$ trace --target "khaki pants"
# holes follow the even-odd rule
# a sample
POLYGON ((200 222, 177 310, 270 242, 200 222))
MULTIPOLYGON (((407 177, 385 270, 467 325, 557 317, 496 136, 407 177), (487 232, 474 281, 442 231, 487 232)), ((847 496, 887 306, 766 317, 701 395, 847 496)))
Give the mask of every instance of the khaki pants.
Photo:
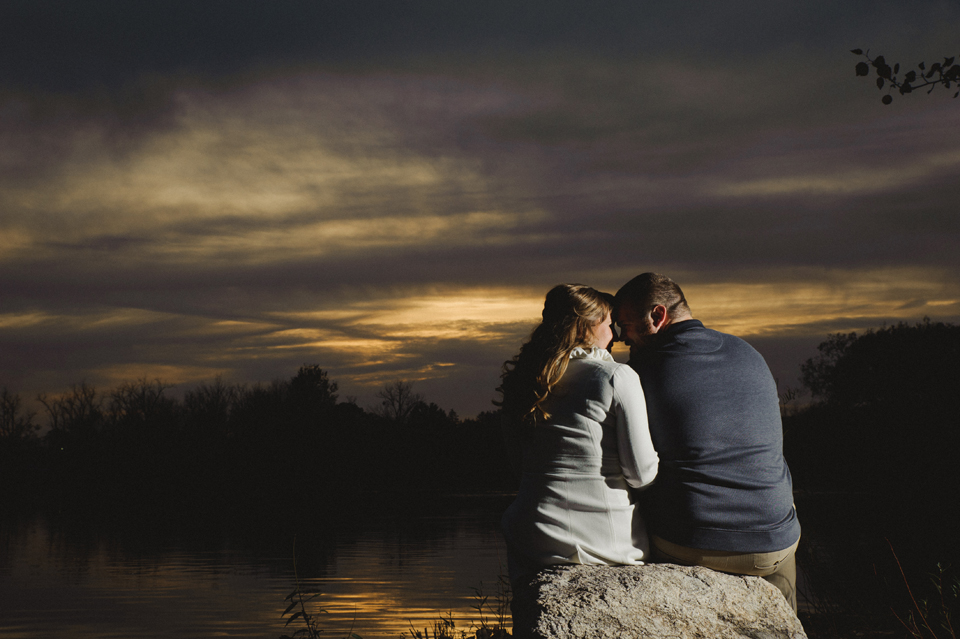
POLYGON ((660 563, 673 563, 683 565, 696 565, 731 574, 760 576, 780 590, 793 610, 797 611, 795 553, 800 540, 788 548, 780 551, 760 553, 737 553, 689 548, 675 544, 653 535, 651 539, 653 561, 660 563))

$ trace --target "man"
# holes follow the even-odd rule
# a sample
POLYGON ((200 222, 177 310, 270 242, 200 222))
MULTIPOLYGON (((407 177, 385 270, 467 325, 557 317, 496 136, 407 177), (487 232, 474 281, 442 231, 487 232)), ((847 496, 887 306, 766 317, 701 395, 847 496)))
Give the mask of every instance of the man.
POLYGON ((782 428, 775 382, 762 356, 742 339, 708 329, 693 318, 680 287, 666 276, 645 272, 624 285, 616 295, 617 320, 623 341, 630 347, 630 364, 640 376, 646 400, 651 435, 660 459, 659 477, 649 491, 649 523, 654 560, 690 565, 700 565, 727 573, 761 576, 779 588, 796 612, 796 577, 795 554, 801 531, 793 504, 791 475, 782 454, 782 428))

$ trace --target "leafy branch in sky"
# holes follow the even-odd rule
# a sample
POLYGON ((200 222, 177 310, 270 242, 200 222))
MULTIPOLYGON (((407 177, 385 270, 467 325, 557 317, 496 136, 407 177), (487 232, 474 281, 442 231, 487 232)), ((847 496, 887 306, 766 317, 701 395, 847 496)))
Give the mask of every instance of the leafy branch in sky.
POLYGON ((871 67, 873 68, 877 77, 876 84, 879 90, 887 89, 887 93, 881 100, 883 104, 888 105, 893 101, 892 90, 897 89, 901 96, 929 86, 928 95, 938 85, 943 85, 947 90, 956 85, 958 89, 953 98, 960 96, 960 64, 955 64, 955 57, 945 57, 942 62, 936 62, 927 67, 925 62, 918 62, 916 70, 907 71, 900 77, 900 63, 890 66, 882 55, 871 58, 868 51, 853 48, 852 53, 858 56, 862 56, 867 60, 857 63, 855 70, 857 76, 869 76, 871 67))

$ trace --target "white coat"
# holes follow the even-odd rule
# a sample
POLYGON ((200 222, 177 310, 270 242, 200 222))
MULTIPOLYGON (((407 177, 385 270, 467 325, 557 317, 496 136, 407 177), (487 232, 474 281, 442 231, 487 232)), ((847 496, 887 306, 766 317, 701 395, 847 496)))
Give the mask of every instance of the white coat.
POLYGON ((504 424, 508 452, 521 463, 522 473, 519 494, 503 516, 502 525, 508 548, 511 580, 553 564, 637 565, 647 558, 649 545, 645 526, 631 490, 649 485, 656 477, 659 461, 650 436, 643 393, 637 374, 628 366, 616 363, 606 350, 594 347, 589 350, 577 347, 571 353, 568 368, 543 406, 551 417, 533 427, 504 424))

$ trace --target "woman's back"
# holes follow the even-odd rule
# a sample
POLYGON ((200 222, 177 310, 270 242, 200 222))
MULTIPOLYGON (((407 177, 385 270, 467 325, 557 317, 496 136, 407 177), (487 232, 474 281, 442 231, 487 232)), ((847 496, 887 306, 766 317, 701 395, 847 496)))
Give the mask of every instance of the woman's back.
POLYGON ((597 348, 575 348, 566 371, 543 405, 551 418, 535 426, 507 425, 507 446, 520 453, 522 474, 520 492, 503 517, 503 528, 511 554, 511 578, 547 565, 570 563, 603 564, 638 564, 646 557, 648 546, 645 528, 630 493, 630 486, 637 488, 650 484, 656 474, 658 461, 649 436, 644 402, 638 376, 628 367, 615 363, 606 350, 597 348))

